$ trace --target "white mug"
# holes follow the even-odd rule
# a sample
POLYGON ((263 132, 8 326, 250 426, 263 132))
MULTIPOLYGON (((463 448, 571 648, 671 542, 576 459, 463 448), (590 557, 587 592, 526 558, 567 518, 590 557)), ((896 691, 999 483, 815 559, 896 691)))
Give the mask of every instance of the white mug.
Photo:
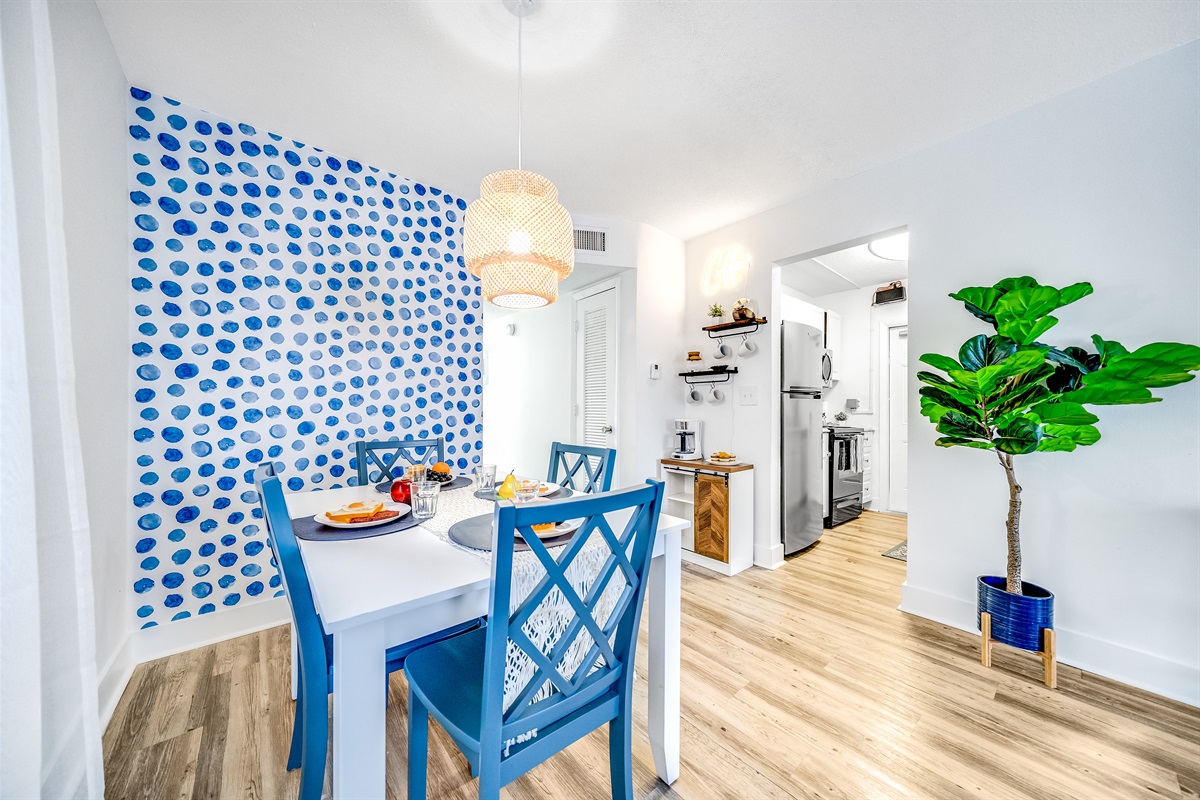
POLYGON ((707 399, 711 403, 721 403, 724 399, 724 394, 719 388, 714 388, 707 399))
POLYGON ((693 386, 688 393, 688 400, 694 403, 698 403, 702 401, 702 395, 699 389, 693 386))
POLYGON ((731 356, 733 351, 724 341, 719 342, 713 357, 716 359, 725 359, 731 356))
POLYGON ((758 349, 756 344, 747 338, 741 344, 738 351, 741 356, 750 356, 757 352, 758 349))

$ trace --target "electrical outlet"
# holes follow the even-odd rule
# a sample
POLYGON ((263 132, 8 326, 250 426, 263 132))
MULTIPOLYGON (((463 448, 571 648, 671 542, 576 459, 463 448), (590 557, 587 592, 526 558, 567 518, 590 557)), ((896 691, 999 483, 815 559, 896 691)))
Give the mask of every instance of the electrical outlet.
POLYGON ((741 386, 738 391, 739 406, 754 406, 758 405, 758 386, 741 386))

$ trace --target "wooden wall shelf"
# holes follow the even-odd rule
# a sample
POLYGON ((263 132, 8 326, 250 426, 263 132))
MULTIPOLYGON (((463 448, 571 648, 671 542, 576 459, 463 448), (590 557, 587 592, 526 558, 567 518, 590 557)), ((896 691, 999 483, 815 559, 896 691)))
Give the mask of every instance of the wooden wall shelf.
POLYGON ((756 332, 760 326, 767 323, 767 318, 757 318, 753 320, 737 321, 702 327, 711 339, 720 339, 730 336, 751 334, 756 332))

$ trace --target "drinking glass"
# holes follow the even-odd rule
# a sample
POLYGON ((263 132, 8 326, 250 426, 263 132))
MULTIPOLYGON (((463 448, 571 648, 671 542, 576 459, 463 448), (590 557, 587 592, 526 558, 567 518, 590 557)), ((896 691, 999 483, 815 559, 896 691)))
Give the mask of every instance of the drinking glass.
POLYGON ((515 490, 515 500, 519 503, 526 503, 530 502, 538 496, 538 489, 541 482, 534 480, 520 480, 515 490))
POLYGON ((433 517, 437 513, 438 500, 440 492, 440 484, 432 481, 421 481, 412 485, 412 513, 415 518, 423 520, 433 517))
POLYGON ((496 469, 496 464, 483 464, 476 467, 474 471, 476 479, 477 489, 481 492, 489 492, 493 491, 495 487, 496 469))
POLYGON ((426 466, 422 464, 407 466, 405 472, 406 476, 411 482, 416 483, 425 481, 426 466))

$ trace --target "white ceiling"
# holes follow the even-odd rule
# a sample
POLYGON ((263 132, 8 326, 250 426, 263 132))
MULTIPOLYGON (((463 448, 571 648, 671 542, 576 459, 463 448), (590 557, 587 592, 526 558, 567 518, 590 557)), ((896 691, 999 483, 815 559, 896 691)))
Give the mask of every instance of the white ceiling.
POLYGON ((906 280, 908 276, 908 262, 883 259, 875 256, 868 249, 868 245, 863 244, 781 267, 781 280, 783 284, 815 298, 834 293, 868 287, 878 288, 897 280, 906 280))
MULTIPOLYGON (((1200 37, 1200 3, 1189 1, 946 2, 942 0, 807 2, 584 2, 541 0, 525 24, 525 165, 555 180, 567 209, 649 223, 687 239, 1008 114, 1200 37)), ((515 19, 498 0, 447 2, 160 0, 97 0, 127 78, 135 85, 473 198, 483 174, 515 163, 515 19)))

